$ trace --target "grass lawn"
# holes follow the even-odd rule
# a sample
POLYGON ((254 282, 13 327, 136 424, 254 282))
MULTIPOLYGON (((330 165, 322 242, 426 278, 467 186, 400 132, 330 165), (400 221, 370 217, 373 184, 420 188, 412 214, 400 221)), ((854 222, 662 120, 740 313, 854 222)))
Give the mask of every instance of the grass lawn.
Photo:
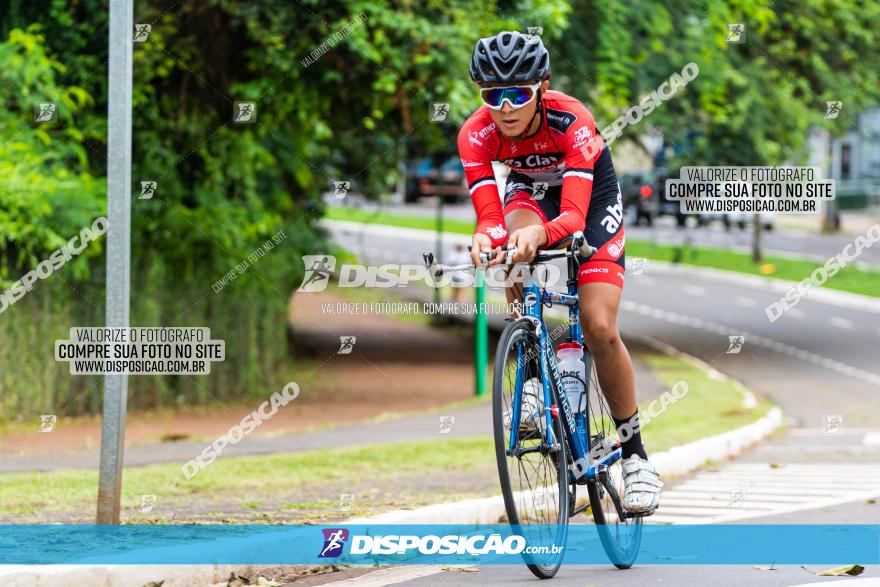
MULTIPOLYGON (((297 488, 317 483, 324 484, 350 480, 355 486, 400 473, 441 476, 448 471, 465 471, 469 468, 489 463, 493 457, 492 439, 487 437, 373 445, 248 457, 220 457, 189 481, 182 475, 180 464, 163 464, 125 469, 122 508, 129 511, 138 507, 141 495, 157 495, 161 501, 233 500, 247 507, 255 507, 264 499, 276 496, 294 504, 298 493, 297 488)), ((50 511, 75 511, 93 508, 98 480, 97 470, 62 470, 50 472, 0 474, 0 514, 33 514, 50 511)), ((328 494, 325 499, 335 499, 336 495, 328 494)))
MULTIPOLYGON (((708 247, 680 247, 639 240, 627 239, 625 252, 631 257, 640 257, 668 261, 678 260, 682 264, 710 267, 718 269, 761 276, 766 276, 795 281, 800 281, 808 277, 821 264, 814 262, 767 256, 761 265, 754 265, 749 254, 731 251, 727 249, 708 247)), ((436 229, 433 218, 338 207, 327 207, 325 215, 327 219, 351 221, 430 230, 436 229)), ((833 277, 827 280, 823 287, 871 296, 880 297, 880 271, 865 270, 854 266, 850 266, 841 270, 833 277)), ((455 220, 444 220, 444 230, 451 233, 472 234, 474 223, 455 220)))
MULTIPOLYGON (((436 225, 434 217, 391 213, 353 208, 328 206, 325 210, 325 219, 340 220, 373 224, 377 224, 429 230, 436 230, 436 225)), ((473 234, 475 222, 444 218, 443 223, 444 231, 452 233, 473 234)))
MULTIPOLYGON (((182 475, 179 464, 163 464, 125 469, 122 511, 136 511, 142 495, 157 495, 162 504, 173 504, 185 511, 188 505, 197 504, 221 519, 229 519, 228 509, 232 503, 239 514, 231 518, 237 521, 269 521, 282 510, 313 511, 311 519, 306 512, 297 520, 323 520, 330 511, 338 517, 368 515, 388 508, 387 493, 393 489, 396 507, 413 507, 439 501, 495 494, 493 438, 487 436, 465 438, 437 438, 432 440, 373 445, 249 457, 220 457, 188 482, 182 475), (340 516, 333 508, 337 496, 330 487, 355 487, 365 496, 384 492, 385 496, 357 498, 358 508, 340 516), (454 493, 442 492, 442 478, 472 474, 480 479, 478 491, 459 481, 454 493), (427 479, 432 491, 421 491, 427 479)), ((670 389, 677 381, 686 381, 689 393, 642 429, 648 450, 654 452, 746 425, 766 413, 772 406, 762 399, 756 409, 742 409, 742 394, 731 382, 712 379, 691 363, 663 355, 640 353, 657 377, 670 389)), ((0 475, 0 511, 9 523, 9 516, 34 516, 50 512, 91 511, 96 495, 97 471, 64 470, 60 471, 0 475)), ((464 404, 483 402, 485 398, 469 400, 464 404)), ((128 521, 143 520, 136 515, 128 521)), ((182 512, 176 520, 186 519, 182 512)))
MULTIPOLYGON (((641 431, 648 450, 655 452, 744 426, 765 415, 774 406, 759 396, 757 408, 743 409, 743 394, 736 388, 731 380, 720 380, 712 378, 696 366, 681 359, 660 354, 639 353, 639 357, 646 362, 656 377, 669 389, 681 380, 687 384, 687 393, 682 399, 668 407, 668 410, 648 423, 641 431)), ((648 402, 641 402, 640 411, 645 411, 648 402)))
MULTIPOLYGON (((765 257, 763 265, 757 265, 753 263, 749 254, 730 251, 726 249, 703 247, 679 247, 657 244, 646 241, 626 239, 626 255, 668 261, 679 258, 679 263, 714 268, 748 274, 762 276, 762 267, 773 271, 767 276, 799 282, 808 277, 821 264, 811 261, 787 259, 770 256, 765 257)), ((826 281, 823 287, 870 296, 880 297, 880 272, 848 266, 826 281)))

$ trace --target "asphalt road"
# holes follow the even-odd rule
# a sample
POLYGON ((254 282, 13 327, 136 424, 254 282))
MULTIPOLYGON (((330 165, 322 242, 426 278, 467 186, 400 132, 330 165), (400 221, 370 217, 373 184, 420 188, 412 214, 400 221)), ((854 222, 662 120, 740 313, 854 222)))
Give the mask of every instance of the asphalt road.
MULTIPOLYGON (((734 227, 727 231, 718 221, 701 227, 692 226, 692 220, 686 229, 677 228, 672 217, 659 217, 653 227, 626 225, 627 238, 652 241, 662 244, 678 245, 687 242, 694 245, 715 247, 744 252, 751 252, 752 236, 751 225, 744 230, 734 227)), ((837 254, 868 226, 880 222, 880 215, 872 220, 868 215, 864 215, 851 225, 847 234, 818 234, 803 230, 786 229, 778 227, 771 231, 764 231, 762 238, 764 253, 783 257, 790 256, 823 262, 830 257, 837 254)), ((390 213, 434 217, 436 213, 436 206, 420 204, 416 205, 387 205, 382 208, 390 213)), ((443 208, 444 217, 469 221, 473 220, 474 212, 470 202, 461 204, 447 205, 443 208)), ((880 268, 880 244, 864 249, 857 262, 857 265, 880 268)), ((372 204, 360 204, 367 207, 372 204)))
MULTIPOLYGON (((763 309, 781 295, 756 285, 723 280, 692 271, 651 264, 644 275, 628 275, 620 316, 621 331, 649 335, 698 357, 780 404, 789 418, 790 429, 730 463, 718 465, 715 472, 695 475, 667 485, 665 495, 674 494, 686 504, 700 496, 725 502, 732 491, 745 491, 740 521, 758 523, 880 523, 880 506, 866 497, 880 495, 880 303, 857 309, 808 298, 772 324, 763 309), (739 352, 730 352, 730 336, 745 337, 739 352), (798 500, 796 508, 781 503, 798 500)), ((762 585, 789 586, 841 580, 814 576, 797 566, 783 566, 767 572, 747 566, 644 565, 620 572, 609 566, 563 567, 553 584, 620 586, 652 584, 716 586, 762 585)), ((358 226, 332 222, 327 225, 335 239, 368 263, 421 262, 421 252, 435 248, 435 236, 429 232, 358 226)), ((347 585, 400 584, 420 585, 459 584, 499 585, 535 581, 525 567, 475 567, 468 572, 408 567, 390 569, 382 576, 366 574, 347 585)), ((700 521, 701 512, 718 512, 718 505, 705 509, 684 507, 680 513, 666 514, 670 522, 700 521)), ((868 567, 860 579, 844 579, 858 586, 880 585, 880 569, 868 567)), ((443 247, 462 239, 452 236, 443 247)))

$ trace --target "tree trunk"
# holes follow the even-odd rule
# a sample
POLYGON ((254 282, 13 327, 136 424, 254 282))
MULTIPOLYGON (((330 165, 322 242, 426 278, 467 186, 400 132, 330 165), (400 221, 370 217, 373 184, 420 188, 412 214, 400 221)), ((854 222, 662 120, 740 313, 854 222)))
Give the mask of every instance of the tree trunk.
POLYGON ((754 216, 752 251, 752 261, 755 263, 761 263, 763 259, 762 250, 762 231, 763 229, 760 214, 756 213, 754 216))

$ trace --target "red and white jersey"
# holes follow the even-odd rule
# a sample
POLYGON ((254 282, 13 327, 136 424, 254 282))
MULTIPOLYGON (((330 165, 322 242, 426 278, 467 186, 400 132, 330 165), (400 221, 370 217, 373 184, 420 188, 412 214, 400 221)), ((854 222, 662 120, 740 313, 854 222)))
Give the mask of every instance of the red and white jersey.
POLYGON ((491 162, 499 161, 539 182, 546 182, 549 186, 562 186, 560 215, 544 223, 548 243, 553 243, 579 230, 583 230, 592 190, 594 162, 602 150, 601 137, 597 137, 593 115, 576 99, 557 91, 548 91, 542 95, 539 130, 532 136, 513 139, 504 137, 493 122, 488 106, 482 106, 463 124, 458 136, 458 147, 477 217, 477 231, 489 236, 494 247, 503 244, 507 236, 501 204, 491 162))

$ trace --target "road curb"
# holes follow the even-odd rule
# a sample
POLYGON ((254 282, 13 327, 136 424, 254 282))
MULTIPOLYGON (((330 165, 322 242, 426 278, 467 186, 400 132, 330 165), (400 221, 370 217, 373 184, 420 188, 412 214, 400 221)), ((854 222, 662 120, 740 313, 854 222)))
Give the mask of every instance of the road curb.
MULTIPOLYGON (((696 470, 708 462, 715 462, 731 458, 757 442, 775 433, 784 424, 783 411, 775 406, 764 416, 749 424, 734 430, 711 436, 650 455, 651 461, 667 480, 696 470)), ((498 523, 506 517, 503 499, 499 496, 439 504, 411 510, 398 510, 373 516, 349 519, 345 523, 358 524, 474 524, 498 523)), ((742 383, 718 371, 703 361, 656 339, 641 335, 627 337, 639 340, 660 351, 685 360, 704 370, 712 378, 722 378, 734 384, 744 395, 744 404, 754 400, 754 394, 742 383)))

